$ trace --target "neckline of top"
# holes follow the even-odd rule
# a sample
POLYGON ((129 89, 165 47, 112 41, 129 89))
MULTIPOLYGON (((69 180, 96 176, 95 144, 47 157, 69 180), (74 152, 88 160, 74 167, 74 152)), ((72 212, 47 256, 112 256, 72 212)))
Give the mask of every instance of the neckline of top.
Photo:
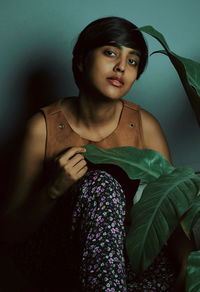
POLYGON ((75 97, 66 97, 68 98, 60 99, 58 102, 58 106, 60 110, 61 110, 70 129, 73 133, 83 140, 94 143, 99 143, 103 141, 111 136, 116 133, 123 119, 123 115, 126 102, 125 100, 121 100, 122 102, 122 107, 120 115, 117 126, 116 127, 112 132, 105 137, 98 141, 91 140, 87 138, 83 137, 75 131, 68 121, 67 117, 64 110, 63 109, 62 105, 64 101, 64 100, 68 99, 77 98, 75 97))

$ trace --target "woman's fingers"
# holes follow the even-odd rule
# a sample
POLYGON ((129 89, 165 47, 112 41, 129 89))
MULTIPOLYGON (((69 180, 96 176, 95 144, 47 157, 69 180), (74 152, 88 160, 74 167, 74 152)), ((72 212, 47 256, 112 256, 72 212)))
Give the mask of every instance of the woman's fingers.
POLYGON ((85 174, 87 170, 86 162, 84 158, 84 157, 79 154, 76 154, 64 167, 65 173, 67 178, 68 176, 71 180, 75 181, 79 179, 82 175, 82 173, 85 174))
POLYGON ((88 169, 87 166, 83 167, 77 174, 77 179, 79 179, 85 175, 88 169))
POLYGON ((65 164, 69 162, 68 161, 72 159, 76 154, 84 153, 86 151, 85 148, 81 147, 73 147, 71 148, 63 154, 62 155, 62 156, 58 158, 58 161, 60 165, 61 166, 67 165, 65 164))
POLYGON ((65 168, 70 168, 68 169, 75 167, 79 162, 84 161, 85 161, 84 156, 82 154, 78 153, 79 154, 74 155, 71 159, 67 161, 64 167, 65 168))
POLYGON ((73 166, 73 171, 74 173, 78 173, 82 168, 86 167, 87 164, 85 160, 83 159, 81 160, 73 166))
POLYGON ((69 187, 83 176, 87 171, 88 170, 86 161, 82 153, 86 151, 83 147, 72 147, 63 154, 62 154, 58 157, 57 157, 55 161, 57 166, 57 175, 55 176, 55 180, 53 184, 52 185, 52 191, 56 198, 57 197, 63 194, 69 187))

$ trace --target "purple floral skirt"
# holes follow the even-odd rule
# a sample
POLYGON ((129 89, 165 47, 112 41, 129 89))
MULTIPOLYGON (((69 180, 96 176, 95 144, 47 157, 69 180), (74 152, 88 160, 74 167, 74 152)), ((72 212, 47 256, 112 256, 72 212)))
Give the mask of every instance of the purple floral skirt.
POLYGON ((123 292, 172 291, 175 279, 175 270, 172 263, 165 250, 163 249, 154 262, 142 275, 138 276, 131 269, 126 255, 125 244, 126 233, 125 228, 126 202, 124 193, 121 186, 111 175, 106 172, 97 170, 93 170, 88 172, 72 189, 65 199, 60 200, 54 211, 40 230, 22 246, 16 248, 14 257, 15 261, 22 270, 25 276, 35 283, 36 291, 67 291, 71 292, 75 291, 96 292, 123 292))

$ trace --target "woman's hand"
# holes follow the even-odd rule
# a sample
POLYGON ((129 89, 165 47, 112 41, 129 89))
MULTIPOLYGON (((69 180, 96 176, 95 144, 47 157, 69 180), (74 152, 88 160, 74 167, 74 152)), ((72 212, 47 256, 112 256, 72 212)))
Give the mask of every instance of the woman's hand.
POLYGON ((88 170, 86 161, 82 153, 86 152, 85 148, 79 147, 72 147, 67 151, 63 154, 59 156, 55 159, 55 163, 56 173, 55 178, 52 183, 48 186, 48 193, 50 197, 50 198, 55 199, 63 195, 69 188, 72 185, 82 177, 84 176, 87 171, 88 170))

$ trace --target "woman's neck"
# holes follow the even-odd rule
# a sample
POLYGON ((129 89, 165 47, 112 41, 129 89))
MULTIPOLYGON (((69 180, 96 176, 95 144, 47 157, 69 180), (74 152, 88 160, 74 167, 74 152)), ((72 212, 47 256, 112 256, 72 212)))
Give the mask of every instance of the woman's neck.
POLYGON ((121 100, 114 100, 102 101, 91 99, 83 95, 80 95, 79 98, 66 99, 65 103, 63 105, 64 110, 66 114, 68 122, 73 131, 83 138, 88 140, 97 142, 109 136, 117 127, 119 123, 123 107, 123 104, 121 100))
POLYGON ((117 119, 118 120, 120 116, 122 108, 122 104, 121 100, 98 99, 94 98, 82 93, 80 93, 79 97, 79 101, 77 109, 77 113, 78 121, 82 123, 88 128, 96 126, 96 127, 101 126, 101 127, 112 122, 117 119))

